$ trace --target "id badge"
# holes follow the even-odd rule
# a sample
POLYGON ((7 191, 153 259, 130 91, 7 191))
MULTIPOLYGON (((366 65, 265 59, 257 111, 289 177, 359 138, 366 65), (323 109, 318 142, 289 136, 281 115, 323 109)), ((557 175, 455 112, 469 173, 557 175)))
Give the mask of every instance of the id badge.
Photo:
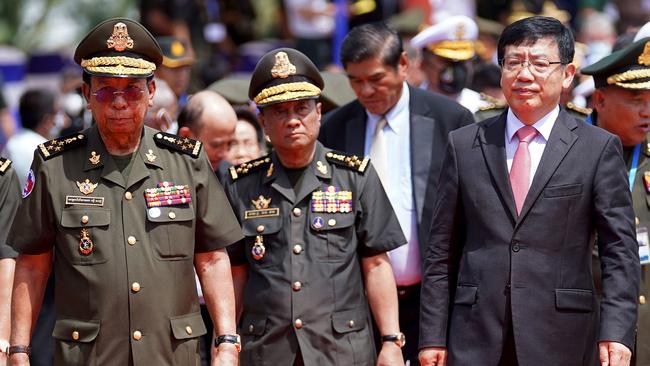
POLYGON ((639 255, 641 264, 646 264, 650 263, 650 240, 647 227, 642 226, 636 227, 636 233, 637 241, 639 245, 639 255))

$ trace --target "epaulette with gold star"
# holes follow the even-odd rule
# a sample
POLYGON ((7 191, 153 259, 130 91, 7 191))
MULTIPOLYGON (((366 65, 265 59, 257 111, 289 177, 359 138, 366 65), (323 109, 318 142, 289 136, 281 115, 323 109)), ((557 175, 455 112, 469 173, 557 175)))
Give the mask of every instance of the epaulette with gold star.
POLYGON ((176 135, 163 132, 158 132, 154 135, 154 139, 157 144, 172 150, 178 151, 191 156, 194 158, 198 157, 202 146, 202 142, 195 140, 181 137, 176 135))
POLYGON ((42 156, 45 161, 64 152, 73 148, 81 145, 86 142, 86 136, 80 133, 70 135, 47 141, 43 143, 38 145, 38 151, 42 156))
POLYGON ((566 108, 570 110, 586 116, 591 114, 594 110, 590 108, 581 107, 571 102, 566 103, 566 108))
POLYGON ((346 153, 334 151, 326 152, 326 157, 329 162, 357 171, 364 174, 370 160, 370 157, 360 158, 355 155, 351 155, 346 153))
POLYGON ((480 93, 481 100, 482 100, 488 103, 487 104, 482 106, 479 106, 479 111, 483 111, 508 108, 506 107, 508 106, 506 102, 499 99, 493 97, 484 93, 480 93))
POLYGON ((0 175, 4 175, 5 172, 8 171, 8 170, 11 165, 11 160, 4 158, 0 157, 0 175))
POLYGON ((231 166, 229 169, 230 175, 233 181, 238 179, 262 168, 269 166, 271 163, 271 158, 267 155, 235 166, 231 166))

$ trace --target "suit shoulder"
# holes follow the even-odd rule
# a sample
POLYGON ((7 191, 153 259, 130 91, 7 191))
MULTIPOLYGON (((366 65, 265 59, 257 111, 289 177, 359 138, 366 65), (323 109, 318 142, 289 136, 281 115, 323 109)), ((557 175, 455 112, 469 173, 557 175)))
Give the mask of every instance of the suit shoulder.
POLYGON ((50 140, 43 143, 39 144, 37 149, 44 160, 48 160, 54 157, 63 153, 74 149, 77 147, 85 145, 86 141, 87 141, 86 137, 82 132, 73 134, 50 140))
POLYGON ((12 163, 11 160, 10 160, 6 158, 0 157, 0 175, 4 175, 9 170, 12 163))
POLYGON ((365 111, 357 99, 353 101, 348 103, 327 113, 323 119, 323 127, 328 127, 335 124, 342 123, 346 121, 351 118, 357 117, 358 115, 365 116, 363 113, 365 111))
POLYGON ((355 155, 337 151, 332 150, 326 153, 326 158, 329 162, 346 168, 357 172, 363 174, 366 172, 370 158, 368 157, 360 158, 355 155))
POLYGON ((176 151, 181 153, 186 154, 194 158, 198 158, 203 144, 199 141, 187 138, 182 137, 164 132, 156 132, 153 137, 156 144, 169 150, 176 151))
POLYGON ((265 168, 272 172, 272 168, 273 164, 269 155, 268 155, 252 160, 229 168, 229 173, 232 183, 244 177, 262 169, 265 168))

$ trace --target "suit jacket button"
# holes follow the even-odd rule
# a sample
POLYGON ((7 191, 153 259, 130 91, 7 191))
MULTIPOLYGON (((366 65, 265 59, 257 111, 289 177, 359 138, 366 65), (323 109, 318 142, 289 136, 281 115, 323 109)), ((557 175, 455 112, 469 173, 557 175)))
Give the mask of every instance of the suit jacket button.
POLYGON ((646 297, 644 295, 640 295, 639 298, 639 304, 641 305, 645 305, 646 303, 646 297))
POLYGON ((79 332, 75 330, 75 331, 72 332, 72 339, 74 340, 78 340, 80 336, 79 332))
POLYGON ((294 324, 297 329, 301 329, 303 325, 303 323, 301 319, 296 319, 294 322, 294 324))
POLYGON ((520 246, 518 244, 514 244, 512 247, 512 251, 514 252, 518 252, 520 250, 520 246))
POLYGON ((138 330, 137 330, 133 332, 132 336, 134 340, 139 341, 142 337, 142 333, 138 330))

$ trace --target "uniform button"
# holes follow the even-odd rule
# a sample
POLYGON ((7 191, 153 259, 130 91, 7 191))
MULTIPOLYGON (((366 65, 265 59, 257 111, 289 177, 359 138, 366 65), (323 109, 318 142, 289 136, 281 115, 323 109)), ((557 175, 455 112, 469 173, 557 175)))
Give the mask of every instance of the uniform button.
POLYGON ((134 331, 132 336, 134 340, 138 341, 142 338, 142 334, 139 330, 135 330, 137 331, 134 331))
POLYGON ((294 245, 293 249, 293 253, 297 255, 301 253, 302 251, 303 250, 301 245, 297 244, 298 245, 294 245))
POLYGON ((639 298, 639 304, 641 305, 645 305, 646 303, 646 297, 644 295, 640 295, 639 298))
POLYGON ((518 252, 520 249, 520 248, 518 244, 514 244, 512 248, 513 253, 514 252, 518 252))
POLYGON ((349 320, 348 324, 349 328, 353 328, 355 325, 355 324, 354 320, 349 320))
POLYGON ((173 220, 174 218, 175 220, 176 216, 175 212, 172 211, 168 213, 168 217, 173 220))
POLYGON ((294 216, 299 217, 301 214, 301 209, 296 207, 296 208, 292 209, 294 210, 292 211, 294 216))
POLYGON ((89 221, 89 217, 87 215, 83 215, 81 218, 81 223, 83 224, 87 224, 89 221))
POLYGON ((248 329, 251 334, 254 330, 254 325, 252 324, 250 324, 248 328, 248 329))
POLYGON ((188 335, 192 335, 192 330, 191 326, 187 326, 186 325, 185 330, 188 335))
POLYGON ((294 322, 294 324, 297 329, 301 329, 303 325, 303 323, 301 319, 296 319, 294 322))
POLYGON ((301 282, 297 281, 293 283, 292 288, 295 291, 300 291, 302 286, 301 282))
POLYGON ((140 291, 141 287, 139 283, 137 282, 133 282, 131 286, 131 290, 136 293, 140 291))
POLYGON ((136 239, 134 236, 129 236, 127 239, 128 244, 133 245, 135 245, 137 240, 136 239))
POLYGON ((259 225, 256 229, 258 233, 262 233, 265 229, 264 225, 259 225))
POLYGON ((126 200, 131 200, 133 197, 132 193, 128 191, 126 192, 125 192, 124 196, 126 200))
POLYGON ((334 219, 329 219, 328 221, 328 225, 331 226, 335 226, 336 224, 336 220, 334 219))
POLYGON ((76 330, 72 332, 72 336, 71 334, 73 340, 78 340, 80 336, 78 330, 77 332, 76 330))

